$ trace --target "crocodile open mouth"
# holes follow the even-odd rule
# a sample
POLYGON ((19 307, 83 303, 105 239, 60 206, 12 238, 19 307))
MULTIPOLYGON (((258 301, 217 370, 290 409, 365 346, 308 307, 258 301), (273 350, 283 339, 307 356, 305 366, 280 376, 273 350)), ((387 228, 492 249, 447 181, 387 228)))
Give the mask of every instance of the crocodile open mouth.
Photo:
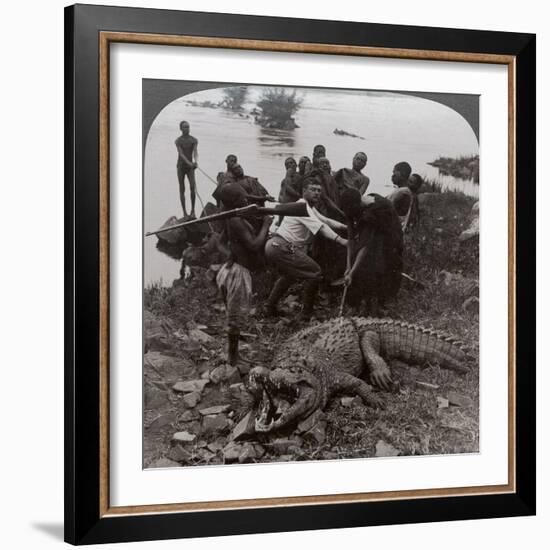
POLYGON ((262 393, 255 421, 255 428, 257 432, 269 432, 283 427, 293 421, 300 419, 311 410, 315 401, 315 391, 310 382, 307 375, 298 374, 287 371, 268 371, 264 369, 253 369, 250 374, 250 384, 256 388, 256 393, 262 393))

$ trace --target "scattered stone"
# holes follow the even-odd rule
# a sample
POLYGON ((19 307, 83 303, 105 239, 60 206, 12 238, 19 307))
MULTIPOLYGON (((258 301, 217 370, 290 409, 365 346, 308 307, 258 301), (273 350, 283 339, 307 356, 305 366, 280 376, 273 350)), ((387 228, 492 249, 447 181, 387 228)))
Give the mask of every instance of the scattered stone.
POLYGON ((216 456, 216 454, 212 452, 205 448, 201 449, 198 453, 198 457, 199 457, 201 461, 210 462, 210 460, 216 456))
POLYGON ((243 463, 250 462, 257 459, 257 455, 256 450, 254 445, 250 443, 245 443, 243 446, 238 458, 238 462, 242 464, 243 463))
POLYGON ((325 416, 323 412, 317 409, 313 414, 298 424, 297 429, 297 433, 303 433, 311 430, 316 423, 325 419, 325 416))
POLYGON ((168 412, 170 413, 163 414, 159 416, 154 420, 151 423, 148 428, 148 430, 153 432, 158 431, 164 427, 176 421, 176 412, 168 412))
POLYGON ((223 456, 226 463, 230 463, 238 461, 240 455, 242 451, 242 447, 239 443, 231 442, 223 450, 223 456))
POLYGON ((382 440, 379 440, 376 445, 376 452, 375 457, 387 457, 398 456, 401 452, 390 444, 382 440))
POLYGON ((199 416, 197 412, 192 410, 187 410, 181 415, 180 420, 182 422, 186 423, 191 422, 195 420, 200 417, 199 416))
POLYGON ((438 409, 447 408, 449 407, 449 400, 438 396, 437 399, 438 409))
POLYGON ((339 457, 338 453, 331 451, 324 451, 321 455, 322 458, 326 460, 335 460, 339 458, 339 457))
POLYGON ((190 451, 186 449, 179 445, 175 445, 177 446, 172 447, 167 456, 172 460, 181 463, 188 463, 192 461, 195 455, 190 451))
POLYGON ((225 440, 217 440, 207 445, 207 447, 211 452, 216 453, 220 451, 224 448, 225 444, 225 440))
POLYGON ((203 433, 207 434, 216 432, 220 432, 224 430, 229 427, 229 422, 227 418, 222 414, 215 416, 207 416, 203 418, 202 429, 203 433))
POLYGON ((202 409, 199 410, 199 414, 202 416, 216 415, 225 412, 230 408, 230 404, 225 404, 223 405, 218 405, 209 407, 202 409))
POLYGON ((246 437, 255 433, 255 423, 253 411, 249 411, 237 424, 233 430, 231 437, 232 440, 237 441, 246 438, 246 437))
POLYGON ((452 405, 462 407, 468 407, 473 406, 473 401, 471 398, 462 395, 455 392, 449 392, 448 397, 449 403, 452 405))
POLYGON ((459 239, 460 243, 465 241, 479 236, 479 217, 475 216, 472 220, 469 227, 464 231, 460 234, 459 239))
POLYGON ((245 378, 249 373, 253 366, 251 362, 245 361, 239 361, 237 364, 237 368, 239 372, 240 379, 245 378))
POLYGON ((294 456, 289 454, 284 454, 286 455, 281 455, 277 457, 274 458, 273 462, 289 462, 293 461, 295 457, 294 456))
POLYGON ((443 229, 441 228, 435 228, 435 232, 438 234, 443 234, 443 229))
POLYGON ((159 459, 153 463, 148 467, 152 468, 167 468, 180 467, 180 464, 177 462, 164 457, 159 459))
POLYGON ((237 368, 228 364, 224 364, 217 367, 211 371, 209 376, 211 381, 215 384, 217 384, 223 381, 227 381, 231 384, 240 382, 241 380, 239 372, 237 368))
POLYGON ((262 458, 265 455, 266 451, 264 447, 262 445, 258 444, 254 444, 254 446, 256 453, 258 459, 262 458))
POLYGON ((201 330, 197 328, 189 331, 189 335, 190 339, 200 343, 201 344, 209 343, 210 342, 214 340, 212 336, 209 335, 201 330))
POLYGON ((193 408, 200 402, 201 398, 201 393, 199 392, 193 392, 184 395, 183 400, 184 406, 188 408, 193 408))
POLYGON ((174 385, 172 389, 177 392, 182 393, 188 393, 197 392, 201 393, 204 389, 204 387, 208 384, 208 380, 201 379, 199 380, 194 380, 179 382, 174 385))
POLYGON ((156 409, 160 408, 164 405, 170 401, 166 393, 156 388, 148 388, 145 392, 145 409, 156 409))
POLYGON ((342 397, 341 399, 341 403, 343 407, 349 408, 351 407, 354 399, 353 397, 342 397))
POLYGON ((271 442, 270 446, 274 453, 280 455, 288 453, 289 447, 293 445, 294 442, 290 439, 278 438, 271 442))
POLYGON ((172 437, 172 441, 176 443, 188 443, 192 442, 196 439, 196 435, 190 433, 186 431, 182 431, 184 432, 179 432, 175 433, 172 437))

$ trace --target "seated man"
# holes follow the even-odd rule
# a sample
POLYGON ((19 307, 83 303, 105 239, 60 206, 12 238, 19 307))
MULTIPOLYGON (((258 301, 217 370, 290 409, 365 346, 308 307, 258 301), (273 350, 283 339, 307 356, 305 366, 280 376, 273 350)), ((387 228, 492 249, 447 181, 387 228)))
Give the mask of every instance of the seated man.
POLYGON ((286 216, 276 231, 275 235, 267 241, 265 249, 266 259, 277 268, 281 275, 275 284, 267 301, 266 310, 266 315, 277 315, 277 303, 296 280, 305 280, 306 284, 302 314, 302 319, 307 320, 311 317, 319 283, 322 279, 321 266, 309 256, 311 245, 315 236, 319 235, 323 238, 336 243, 340 246, 346 246, 347 241, 335 233, 333 229, 345 229, 344 225, 332 219, 323 216, 316 208, 321 196, 321 186, 313 179, 307 179, 304 183, 303 198, 298 201, 306 203, 309 216, 305 217, 286 216))
POLYGON ((230 153, 226 158, 226 172, 219 172, 216 178, 217 182, 217 186, 212 195, 216 202, 216 204, 219 208, 220 204, 219 191, 222 185, 234 181, 233 173, 232 175, 231 170, 233 165, 237 164, 238 160, 236 155, 230 153))
POLYGON ((266 189, 260 183, 257 178, 245 175, 243 170, 240 164, 235 164, 231 167, 230 171, 233 177, 233 181, 242 187, 247 195, 249 203, 258 204, 259 206, 263 206, 267 200, 273 200, 266 189))
POLYGON ((384 313, 378 310, 384 307, 386 300, 396 296, 400 287, 401 281, 403 245, 403 236, 400 222, 391 201, 376 194, 369 194, 362 198, 358 190, 346 189, 342 196, 342 206, 348 222, 348 261, 345 276, 345 283, 348 287, 346 298, 348 304, 356 309, 355 314, 378 315, 384 313), (373 304, 377 301, 376 308, 373 304), (360 311, 363 304, 364 310, 360 311))
MULTIPOLYGON (((216 278, 217 284, 223 296, 226 307, 228 343, 228 362, 232 365, 237 365, 239 358, 239 338, 241 329, 247 327, 249 323, 252 293, 252 283, 251 272, 260 270, 264 265, 262 252, 271 222, 270 216, 265 216, 261 222, 259 231, 244 218, 238 217, 231 218, 225 221, 226 226, 225 232, 230 258, 221 268, 216 278)), ((237 183, 224 184, 220 191, 220 197, 224 205, 230 209, 247 206, 248 202, 243 188, 237 183)))
POLYGON ((367 155, 363 152, 357 152, 353 158, 352 164, 352 168, 343 168, 337 171, 334 176, 339 188, 340 195, 346 188, 354 188, 358 190, 362 196, 364 195, 370 183, 370 179, 365 175, 362 172, 367 163, 367 155))

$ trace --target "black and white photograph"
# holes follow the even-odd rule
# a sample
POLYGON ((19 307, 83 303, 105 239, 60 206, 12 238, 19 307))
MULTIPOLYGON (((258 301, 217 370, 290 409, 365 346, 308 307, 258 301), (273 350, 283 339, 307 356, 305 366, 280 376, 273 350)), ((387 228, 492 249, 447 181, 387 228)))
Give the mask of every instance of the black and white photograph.
POLYGON ((363 459, 479 453, 479 185, 479 95, 463 94, 272 86, 250 84, 143 79, 143 105, 143 348, 143 467, 147 469, 279 462, 363 459))

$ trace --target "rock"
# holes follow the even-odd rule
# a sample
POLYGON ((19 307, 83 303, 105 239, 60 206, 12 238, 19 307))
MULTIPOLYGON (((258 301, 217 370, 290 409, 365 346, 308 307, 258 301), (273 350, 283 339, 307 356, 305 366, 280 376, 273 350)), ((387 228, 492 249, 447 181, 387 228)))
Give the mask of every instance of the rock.
POLYGON ((197 454, 198 457, 201 461, 206 462, 211 462, 209 461, 217 455, 205 448, 200 450, 197 454))
POLYGON ((297 433, 303 433, 309 431, 316 423, 325 419, 325 415, 321 410, 317 410, 311 415, 307 418, 298 424, 297 429, 297 433))
POLYGON ((438 409, 447 408, 449 407, 449 402, 447 399, 438 396, 437 399, 438 409))
POLYGON ((145 311, 143 320, 145 349, 148 351, 162 351, 170 348, 170 337, 174 330, 172 323, 167 319, 162 319, 158 318, 149 311, 145 311))
POLYGON ((443 229, 441 228, 435 228, 435 232, 438 234, 443 234, 443 229))
POLYGON ((266 452, 265 448, 261 445, 256 443, 254 446, 256 453, 256 455, 258 459, 262 458, 265 454, 266 452))
POLYGON ((229 403, 224 405, 219 405, 206 408, 202 409, 199 410, 199 414, 203 416, 214 415, 216 415, 225 412, 230 408, 230 407, 229 403))
POLYGON ((160 458, 149 466, 151 468, 167 468, 180 467, 180 464, 178 462, 171 460, 167 458, 160 458))
POLYGON ((169 399, 167 393, 156 388, 147 388, 145 391, 145 409, 157 409, 168 403, 169 399))
POLYGON ((479 216, 479 201, 477 201, 472 207, 471 213, 473 214, 471 215, 479 216))
POLYGON ((201 398, 201 393, 199 392, 193 392, 184 395, 183 400, 184 406, 188 408, 193 408, 200 402, 201 398))
POLYGON ((208 380, 200 379, 196 379, 198 380, 183 381, 175 384, 172 389, 177 392, 182 393, 188 393, 197 392, 201 393, 204 389, 204 387, 208 384, 208 380))
POLYGON ((229 427, 229 420, 223 415, 222 414, 215 416, 207 416, 203 418, 202 427, 203 433, 207 434, 211 433, 220 432, 224 430, 229 427))
POLYGON ((281 455, 278 457, 274 458, 273 462, 289 462, 293 461, 295 457, 294 456, 289 454, 284 454, 286 455, 281 455))
POLYGON ((206 333, 199 329, 194 329, 189 331, 189 338, 194 341, 198 342, 202 344, 208 343, 214 340, 214 338, 206 333))
POLYGON ((199 418, 198 412, 197 414, 196 411, 188 410, 181 415, 180 420, 182 422, 187 423, 191 422, 199 418))
POLYGON ((317 443, 318 445, 322 445, 325 441, 326 437, 326 421, 318 421, 309 431, 304 434, 304 439, 310 441, 317 443))
POLYGON ((460 243, 465 241, 479 236, 479 217, 474 217, 471 222, 469 227, 464 231, 460 234, 459 239, 460 243))
POLYGON ((163 377, 164 381, 170 385, 174 384, 183 377, 189 377, 195 368, 191 362, 185 359, 168 356, 156 351, 150 351, 144 355, 144 369, 154 369, 155 373, 163 377))
POLYGON ((379 440, 376 445, 376 452, 375 457, 385 457, 398 456, 401 452, 390 444, 382 440, 379 440))
POLYGON ((223 456, 226 463, 237 462, 242 451, 242 447, 239 443, 231 442, 223 450, 223 456))
POLYGON ((358 396, 355 396, 352 401, 352 407, 363 407, 364 405, 362 398, 358 396))
POLYGON ((291 440, 282 438, 278 438, 270 443, 271 448, 273 452, 280 455, 288 453, 289 447, 295 443, 291 440))
POLYGON ((472 296, 463 302, 462 307, 462 309, 467 312, 479 312, 479 301, 478 297, 474 296, 472 296))
POLYGON ((349 408, 351 407, 354 399, 353 397, 342 397, 341 399, 341 403, 343 407, 349 408))
POLYGON ((255 433, 255 423, 253 411, 249 411, 237 424, 234 428, 232 432, 231 439, 235 441, 243 439, 255 433))
POLYGON ((238 463, 245 463, 250 462, 257 459, 257 455, 256 450, 254 445, 250 443, 245 443, 243 446, 238 458, 238 463))
POLYGON ((217 440, 207 445, 207 447, 211 452, 216 453, 220 451, 224 448, 225 444, 225 440, 217 440))
POLYGON ((222 382, 228 382, 231 384, 240 382, 241 380, 239 372, 237 368, 228 364, 224 364, 217 367, 210 372, 210 380, 215 384, 222 382))
POLYGON ((168 412, 170 413, 163 414, 154 419, 149 426, 148 430, 153 432, 158 431, 164 427, 175 422, 177 417, 175 412, 168 412))
POLYGON ((182 431, 184 432, 179 432, 175 433, 172 437, 172 441, 176 443, 188 443, 192 442, 196 439, 196 435, 190 433, 186 431, 182 431))
POLYGON ((322 459, 327 460, 335 460, 339 458, 339 457, 338 453, 331 451, 324 451, 321 455, 322 459))
POLYGON ((452 405, 462 407, 468 407, 473 406, 474 403, 472 399, 466 396, 464 396, 455 392, 449 392, 448 397, 449 403, 452 405))
POLYGON ((195 455, 190 451, 186 449, 179 445, 175 445, 168 453, 168 457, 172 460, 182 463, 188 463, 192 461, 195 455))

